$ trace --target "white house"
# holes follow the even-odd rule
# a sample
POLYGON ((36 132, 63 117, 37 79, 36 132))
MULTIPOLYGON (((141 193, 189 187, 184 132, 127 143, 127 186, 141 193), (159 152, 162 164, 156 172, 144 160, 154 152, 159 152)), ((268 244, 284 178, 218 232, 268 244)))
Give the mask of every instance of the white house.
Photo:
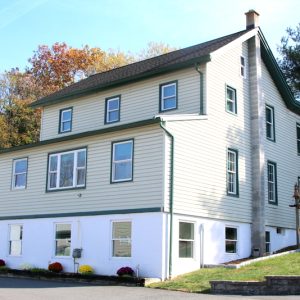
POLYGON ((82 248, 82 256, 77 262, 91 265, 97 273, 111 275, 124 265, 138 270, 141 276, 165 278, 197 269, 206 264, 216 264, 250 256, 254 248, 262 255, 295 243, 294 210, 289 207, 294 184, 300 176, 300 105, 294 99, 258 25, 258 14, 254 11, 248 11, 246 29, 220 38, 92 76, 35 102, 33 106, 42 108, 41 142, 35 144, 0 150, 0 258, 5 260, 10 267, 17 268, 24 263, 46 268, 50 262, 60 261, 66 271, 73 271, 72 249, 82 248))

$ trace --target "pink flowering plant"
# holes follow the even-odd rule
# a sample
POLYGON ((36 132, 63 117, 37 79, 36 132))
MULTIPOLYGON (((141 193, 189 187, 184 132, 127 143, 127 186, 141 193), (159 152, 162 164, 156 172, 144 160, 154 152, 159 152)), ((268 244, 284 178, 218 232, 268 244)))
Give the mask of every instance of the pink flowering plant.
POLYGON ((134 271, 131 267, 125 266, 127 267, 122 267, 117 271, 117 275, 122 276, 132 276, 134 275, 134 271))
POLYGON ((4 260, 2 259, 0 259, 0 267, 4 267, 6 265, 4 260))

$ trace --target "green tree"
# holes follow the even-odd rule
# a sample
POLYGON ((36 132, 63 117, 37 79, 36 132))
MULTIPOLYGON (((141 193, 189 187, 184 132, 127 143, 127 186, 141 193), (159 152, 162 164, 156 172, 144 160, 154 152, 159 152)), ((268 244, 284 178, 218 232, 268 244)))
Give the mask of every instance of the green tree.
POLYGON ((288 83, 296 98, 300 100, 300 22, 296 28, 296 29, 286 28, 287 36, 282 37, 281 44, 278 48, 279 53, 280 53, 282 58, 278 60, 280 66, 286 78, 288 83))

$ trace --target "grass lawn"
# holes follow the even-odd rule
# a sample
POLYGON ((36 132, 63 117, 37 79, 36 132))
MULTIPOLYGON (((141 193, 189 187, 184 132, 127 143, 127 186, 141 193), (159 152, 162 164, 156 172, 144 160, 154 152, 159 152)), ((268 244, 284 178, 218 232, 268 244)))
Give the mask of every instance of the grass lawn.
POLYGON ((209 281, 214 280, 223 280, 246 281, 263 281, 265 275, 300 275, 300 253, 298 252, 258 262, 236 269, 217 268, 201 269, 194 272, 179 276, 172 280, 159 283, 154 283, 149 286, 152 288, 158 288, 191 292, 206 293, 210 291, 210 286, 209 281))

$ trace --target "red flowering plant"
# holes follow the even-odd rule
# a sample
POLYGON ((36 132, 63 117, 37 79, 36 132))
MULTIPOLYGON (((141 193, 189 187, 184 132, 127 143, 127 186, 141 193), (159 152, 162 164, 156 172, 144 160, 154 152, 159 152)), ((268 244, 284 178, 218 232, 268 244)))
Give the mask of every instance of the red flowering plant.
POLYGON ((0 267, 4 267, 6 265, 4 260, 2 259, 0 259, 0 267))
POLYGON ((62 263, 56 262, 49 264, 48 269, 49 271, 57 273, 61 272, 63 269, 62 265, 60 264, 62 263))
POLYGON ((130 267, 126 266, 128 267, 121 267, 117 272, 118 275, 121 276, 133 276, 134 274, 134 270, 130 267))

